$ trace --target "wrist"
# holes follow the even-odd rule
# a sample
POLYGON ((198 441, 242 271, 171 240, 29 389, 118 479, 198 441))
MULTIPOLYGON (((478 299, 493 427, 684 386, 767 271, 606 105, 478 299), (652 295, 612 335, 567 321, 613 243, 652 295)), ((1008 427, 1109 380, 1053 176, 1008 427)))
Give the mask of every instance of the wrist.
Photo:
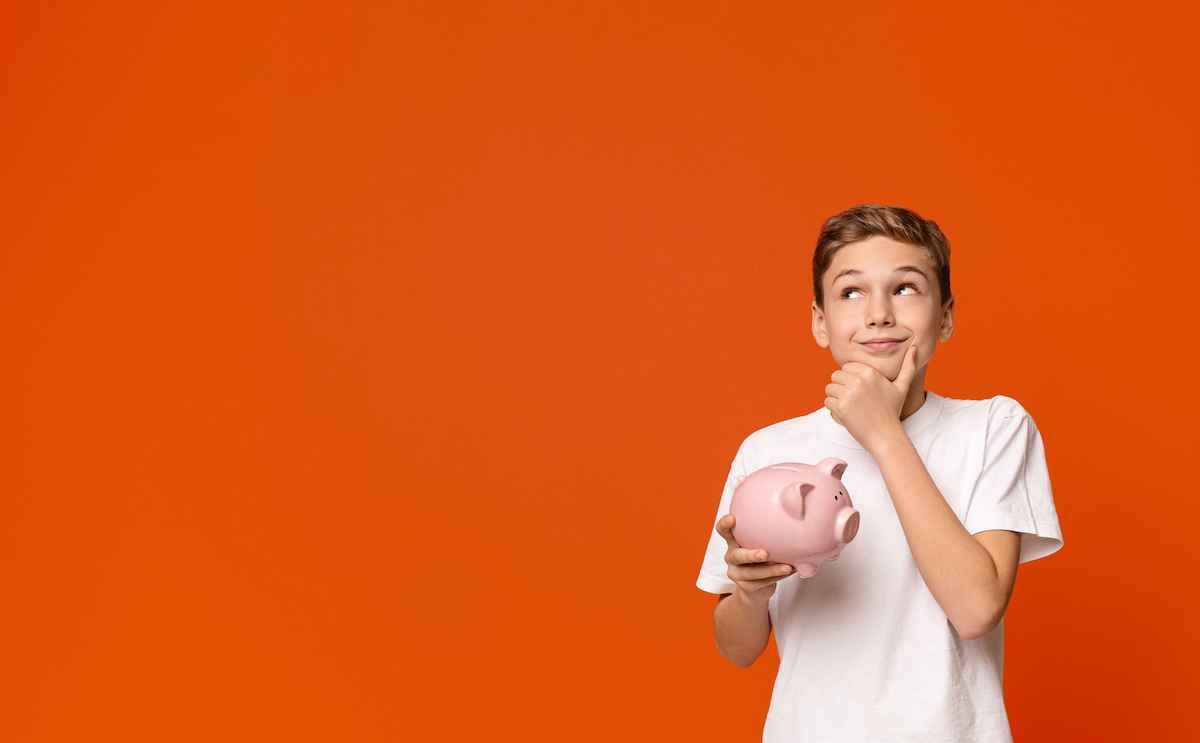
POLYGON ((752 592, 742 589, 741 586, 735 586, 734 594, 731 598, 737 602, 739 606, 749 609, 753 609, 760 610, 766 606, 773 591, 764 591, 752 592))
POLYGON ((876 429, 871 436, 864 441, 860 441, 863 447, 877 459, 882 456, 886 456, 890 452, 901 446, 912 444, 903 427, 901 421, 897 418, 876 429))

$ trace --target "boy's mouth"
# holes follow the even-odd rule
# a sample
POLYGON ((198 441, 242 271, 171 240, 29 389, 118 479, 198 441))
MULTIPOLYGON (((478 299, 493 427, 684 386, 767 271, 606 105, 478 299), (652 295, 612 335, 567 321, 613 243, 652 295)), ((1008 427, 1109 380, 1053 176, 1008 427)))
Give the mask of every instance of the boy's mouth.
POLYGON ((874 351, 886 351, 902 344, 904 341, 900 339, 881 338, 863 342, 860 344, 868 349, 874 351))

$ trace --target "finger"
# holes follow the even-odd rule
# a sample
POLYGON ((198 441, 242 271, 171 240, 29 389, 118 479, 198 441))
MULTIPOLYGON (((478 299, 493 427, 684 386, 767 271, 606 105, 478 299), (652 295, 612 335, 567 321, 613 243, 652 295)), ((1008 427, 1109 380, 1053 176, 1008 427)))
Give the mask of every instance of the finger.
POLYGON ((732 528, 735 522, 735 516, 732 514, 727 514, 717 521, 716 530, 720 536, 726 540, 730 549, 741 548, 732 532, 732 528))
POLYGON ((844 394, 847 388, 845 386, 831 383, 825 387, 827 398, 837 400, 839 394, 844 394))
POLYGON ((760 549, 735 548, 728 550, 726 558, 729 565, 750 565, 766 563, 769 557, 767 551, 760 549))
POLYGON ((903 393, 907 393, 916 372, 916 365, 917 349, 915 335, 910 345, 905 354, 900 371, 894 383, 897 388, 903 393))
POLYGON ((854 373, 841 369, 832 373, 831 378, 831 384, 846 386, 852 383, 858 378, 854 373))
POLYGON ((834 407, 837 405, 837 399, 832 397, 827 397, 824 404, 826 408, 830 410, 832 417, 836 423, 844 426, 834 407))
POLYGON ((749 594, 770 597, 774 592, 777 587, 776 583, 789 576, 777 576, 769 579, 753 581, 735 581, 740 589, 740 590, 749 594))
POLYGON ((727 572, 730 579, 740 583, 756 583, 763 584, 777 581, 795 572, 791 565, 784 564, 758 564, 754 565, 747 565, 731 566, 727 572))

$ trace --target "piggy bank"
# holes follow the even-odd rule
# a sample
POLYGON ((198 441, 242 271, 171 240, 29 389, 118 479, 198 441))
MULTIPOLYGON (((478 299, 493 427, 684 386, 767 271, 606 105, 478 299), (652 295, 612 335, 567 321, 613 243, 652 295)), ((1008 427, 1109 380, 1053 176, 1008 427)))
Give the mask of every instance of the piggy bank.
POLYGON ((836 559, 859 530, 860 517, 840 479, 848 464, 836 458, 825 458, 815 466, 796 463, 782 463, 768 466, 741 477, 732 497, 730 512, 736 517, 732 533, 742 547, 767 550, 769 562, 791 564, 802 577, 813 577, 822 561, 836 559))

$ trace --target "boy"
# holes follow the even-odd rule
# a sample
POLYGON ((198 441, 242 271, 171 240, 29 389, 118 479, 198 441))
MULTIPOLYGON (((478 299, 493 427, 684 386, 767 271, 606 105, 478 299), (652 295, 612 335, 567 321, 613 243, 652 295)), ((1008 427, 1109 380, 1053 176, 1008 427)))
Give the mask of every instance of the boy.
POLYGON ((936 345, 952 336, 954 300, 949 283, 949 245, 937 225, 904 208, 862 205, 826 220, 813 257, 812 332, 819 346, 829 348, 839 367, 827 388, 824 409, 762 429, 745 440, 733 461, 697 585, 720 596, 712 620, 720 654, 743 668, 763 652, 773 629, 781 661, 762 738, 766 741, 1012 741, 1002 695, 1002 618, 1015 583, 1017 564, 1056 552, 1062 543, 1040 436, 1030 416, 1011 398, 970 401, 943 398, 924 389, 925 372, 936 345), (729 506, 737 478, 769 465, 791 461, 812 464, 832 455, 849 463, 842 479, 862 517, 860 533, 836 562, 826 563, 813 578, 790 577, 792 566, 772 563, 764 549, 735 542, 729 506))

